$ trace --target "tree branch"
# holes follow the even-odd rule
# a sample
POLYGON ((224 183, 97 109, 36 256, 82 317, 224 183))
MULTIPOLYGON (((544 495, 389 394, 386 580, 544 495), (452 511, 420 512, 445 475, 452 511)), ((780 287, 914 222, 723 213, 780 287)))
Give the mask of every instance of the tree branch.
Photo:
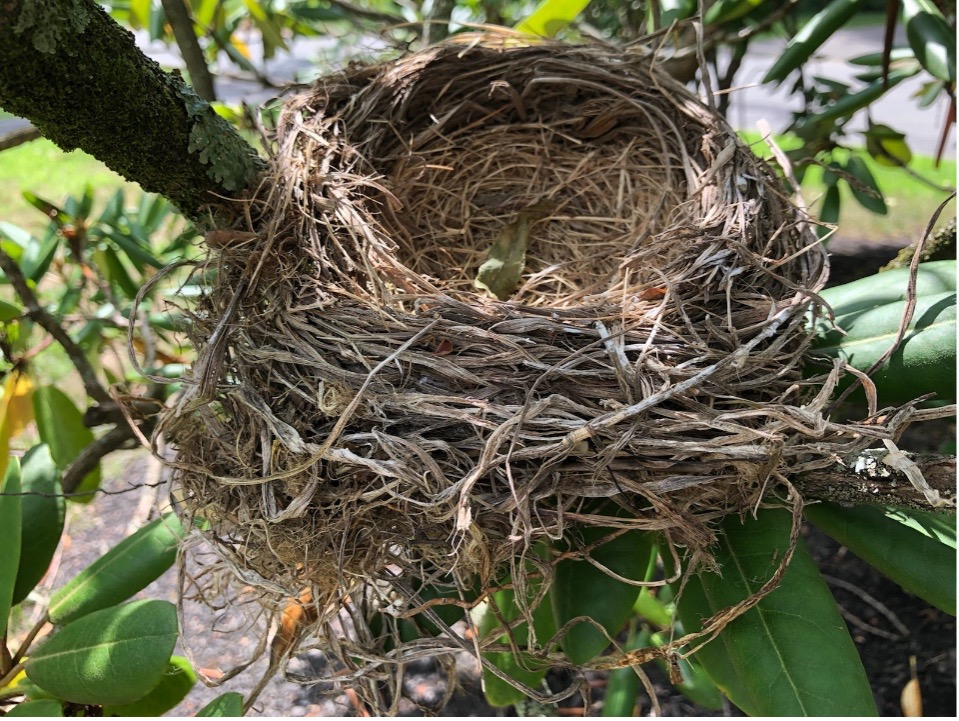
POLYGON ((161 0, 167 18, 173 30, 174 36, 189 73, 191 82, 198 95, 205 100, 212 101, 216 100, 214 82, 202 50, 193 29, 194 24, 187 8, 182 0, 161 0))
MULTIPOLYGON (((886 451, 867 451, 858 456, 838 462, 830 467, 801 474, 789 479, 806 500, 830 501, 846 505, 894 505, 930 511, 930 504, 923 493, 911 483, 905 474, 881 463, 886 451)), ((945 499, 956 500, 956 460, 954 456, 915 454, 905 454, 916 463, 927 483, 945 499)), ((940 509, 955 514, 956 510, 953 505, 940 509)))
POLYGON ((99 403, 111 403, 112 399, 100 382, 95 371, 84 353, 70 337, 57 320, 40 305, 36 296, 30 288, 19 266, 5 251, 0 248, 0 266, 26 309, 29 316, 49 333, 63 348, 81 377, 87 394, 99 403))
POLYGON ((0 0, 0 107, 31 120, 40 131, 66 151, 80 147, 128 179, 139 183, 146 190, 164 195, 189 217, 200 220, 220 197, 232 197, 252 184, 262 164, 250 146, 175 74, 165 74, 157 63, 145 57, 136 46, 132 34, 120 28, 94 0, 0 0))
POLYGON ((135 439, 134 433, 126 423, 119 423, 104 435, 85 447, 65 470, 62 476, 62 487, 64 494, 75 493, 80 484, 87 475, 94 470, 102 458, 114 451, 119 449, 128 442, 135 439))
POLYGON ((12 148, 41 137, 41 133, 30 124, 25 124, 24 126, 16 128, 0 137, 0 151, 6 150, 12 148))

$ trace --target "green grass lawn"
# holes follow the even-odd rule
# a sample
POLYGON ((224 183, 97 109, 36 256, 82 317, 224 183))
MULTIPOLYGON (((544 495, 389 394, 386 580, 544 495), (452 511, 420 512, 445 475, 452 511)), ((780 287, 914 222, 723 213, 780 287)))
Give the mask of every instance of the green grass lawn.
POLYGON ((47 219, 21 196, 24 190, 29 190, 54 203, 61 203, 68 195, 80 195, 87 184, 93 187, 101 204, 118 188, 127 188, 129 198, 140 186, 128 182, 91 156, 79 150, 65 153, 47 139, 38 139, 0 153, 0 220, 37 232, 45 228, 47 219))

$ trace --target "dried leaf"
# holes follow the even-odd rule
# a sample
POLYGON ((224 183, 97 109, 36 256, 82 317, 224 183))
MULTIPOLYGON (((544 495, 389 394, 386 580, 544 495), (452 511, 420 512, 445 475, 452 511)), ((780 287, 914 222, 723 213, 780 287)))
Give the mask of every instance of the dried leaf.
POLYGON ((917 678, 912 678, 903 688, 900 699, 902 712, 904 717, 922 717, 923 713, 921 689, 917 678))

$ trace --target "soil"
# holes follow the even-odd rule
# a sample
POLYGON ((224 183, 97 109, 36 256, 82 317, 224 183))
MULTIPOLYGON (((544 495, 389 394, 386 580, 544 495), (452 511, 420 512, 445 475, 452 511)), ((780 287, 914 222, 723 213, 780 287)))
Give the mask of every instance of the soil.
MULTIPOLYGON (((831 539, 812 528, 806 528, 805 539, 830 584, 858 648, 882 716, 903 716, 899 695, 912 676, 910 659, 914 659, 925 715, 952 717, 956 716, 956 620, 906 592, 831 539)), ((588 703, 579 692, 553 709, 529 704, 522 708, 495 709, 486 704, 480 690, 478 667, 474 659, 465 652, 457 657, 456 691, 445 707, 437 708, 447 684, 436 663, 428 659, 407 665, 400 715, 487 716, 601 714, 605 675, 589 675, 588 703)), ((55 589, 146 520, 152 498, 143 493, 164 495, 164 489, 143 490, 101 497, 92 505, 72 508, 62 555, 42 587, 55 589)), ((214 628, 211 614, 191 606, 185 615, 182 633, 195 655, 195 666, 214 676, 255 656, 255 641, 239 617, 231 629, 214 628)), ((266 686, 250 714, 258 716, 356 716, 358 711, 348 695, 325 683, 304 686, 277 676, 266 686)), ((833 277, 841 283, 873 272, 895 256, 899 245, 864 247, 847 241, 834 244, 833 277)), ((671 687, 665 675, 653 664, 644 667, 654 685, 662 716, 743 716, 732 704, 717 712, 697 707, 671 687)), ((267 662, 261 657, 240 675, 213 689, 199 684, 171 715, 191 715, 225 690, 248 692, 264 671, 267 662)), ((117 491, 150 480, 155 471, 145 454, 133 454, 124 459, 122 470, 105 483, 106 490, 117 491)), ((913 435, 912 450, 936 449, 940 443, 955 438, 955 425, 946 422, 913 435)), ((323 654, 313 651, 293 660, 290 671, 298 675, 323 675, 327 663, 323 654)), ((171 570, 139 595, 176 601, 177 576, 171 570)), ((546 678, 553 689, 566 688, 571 680, 556 672, 546 678)), ((648 716, 652 705, 648 697, 640 697, 638 713, 648 716)))

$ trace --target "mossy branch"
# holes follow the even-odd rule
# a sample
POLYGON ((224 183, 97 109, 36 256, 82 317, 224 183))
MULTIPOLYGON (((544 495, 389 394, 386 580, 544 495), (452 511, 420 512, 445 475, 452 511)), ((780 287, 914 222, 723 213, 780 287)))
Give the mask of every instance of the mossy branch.
POLYGON ((94 0, 0 0, 0 108, 30 119, 40 132, 65 150, 83 149, 129 180, 137 182, 146 190, 163 194, 194 220, 208 217, 219 198, 235 196, 253 183, 262 164, 251 147, 175 74, 168 74, 136 47, 132 34, 118 26, 94 0))

